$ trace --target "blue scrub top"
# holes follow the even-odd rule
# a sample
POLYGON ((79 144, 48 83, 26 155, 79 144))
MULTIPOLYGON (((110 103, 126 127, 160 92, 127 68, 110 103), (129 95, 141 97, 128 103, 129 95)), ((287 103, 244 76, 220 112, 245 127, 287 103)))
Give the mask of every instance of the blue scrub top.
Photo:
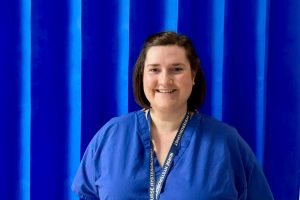
MULTIPOLYGON (((254 155, 249 147, 234 128, 213 118, 199 113, 195 113, 190 120, 185 131, 181 142, 179 151, 175 158, 160 195, 160 200, 219 200, 223 199, 234 200, 269 200, 273 199, 272 194, 263 173, 256 160, 254 155)), ((149 190, 149 167, 150 133, 146 117, 144 111, 140 110, 123 116, 112 119, 100 129, 89 144, 83 157, 72 186, 72 190, 84 199, 121 200, 137 199, 138 200, 149 199, 148 188, 149 190)), ((161 168, 156 158, 154 158, 155 169, 157 179, 161 172, 161 168)))

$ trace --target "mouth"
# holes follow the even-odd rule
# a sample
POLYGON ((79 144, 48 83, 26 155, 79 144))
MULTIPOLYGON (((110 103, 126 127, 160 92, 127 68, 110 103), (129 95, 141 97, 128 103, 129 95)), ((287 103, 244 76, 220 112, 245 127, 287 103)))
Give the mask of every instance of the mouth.
POLYGON ((155 91, 159 93, 169 93, 169 94, 174 92, 177 90, 175 89, 156 89, 155 91))

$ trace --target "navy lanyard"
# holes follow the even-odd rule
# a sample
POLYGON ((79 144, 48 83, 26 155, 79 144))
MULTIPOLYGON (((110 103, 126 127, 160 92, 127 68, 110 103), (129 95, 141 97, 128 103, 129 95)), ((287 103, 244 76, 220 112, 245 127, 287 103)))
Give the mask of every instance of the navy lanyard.
MULTIPOLYGON (((158 200, 161 192, 162 187, 165 181, 170 169, 173 162, 174 158, 178 152, 180 143, 185 129, 188 122, 190 118, 190 114, 191 113, 187 112, 182 122, 174 140, 168 154, 163 166, 162 171, 157 183, 156 182, 154 164, 154 151, 152 142, 151 141, 150 148, 150 165, 149 163, 150 179, 149 194, 150 200, 158 200)), ((150 109, 147 115, 148 124, 150 132, 151 134, 151 128, 150 109)))

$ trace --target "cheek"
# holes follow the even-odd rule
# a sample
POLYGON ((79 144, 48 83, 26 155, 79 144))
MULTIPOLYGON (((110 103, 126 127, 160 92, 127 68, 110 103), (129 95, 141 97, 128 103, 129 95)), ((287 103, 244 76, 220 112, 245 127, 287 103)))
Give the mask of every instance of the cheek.
POLYGON ((188 75, 181 77, 178 81, 182 87, 188 88, 192 87, 194 82, 192 77, 188 75))
POLYGON ((148 80, 145 76, 143 79, 143 89, 145 94, 147 98, 149 98, 149 94, 151 89, 151 86, 149 82, 149 78, 148 80))
POLYGON ((179 82, 183 93, 182 94, 188 98, 191 94, 193 87, 193 81, 191 77, 189 77, 191 76, 187 77, 183 79, 179 82))
POLYGON ((144 88, 148 88, 153 86, 154 83, 152 82, 154 82, 152 78, 146 75, 144 75, 143 80, 143 82, 144 88))

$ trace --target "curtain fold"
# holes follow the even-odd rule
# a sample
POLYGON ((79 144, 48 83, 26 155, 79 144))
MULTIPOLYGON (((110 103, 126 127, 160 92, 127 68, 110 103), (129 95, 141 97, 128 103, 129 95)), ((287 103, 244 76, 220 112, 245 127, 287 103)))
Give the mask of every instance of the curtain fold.
POLYGON ((68 27, 70 18, 70 5, 68 1, 64 0, 60 1, 55 0, 47 3, 41 0, 37 0, 31 2, 31 133, 31 149, 30 160, 31 164, 30 171, 30 199, 39 199, 47 193, 47 199, 67 199, 66 192, 70 189, 66 181, 68 178, 68 145, 70 145, 68 138, 68 134, 70 113, 68 97, 70 95, 69 90, 68 78, 70 74, 68 67, 69 47, 69 31, 68 27))
POLYGON ((17 0, 15 0, 8 2, 3 2, 1 7, 0 18, 1 29, 0 34, 1 41, 0 42, 0 65, 1 69, 0 76, 0 92, 1 90, 0 99, 0 154, 1 158, 0 169, 0 176, 2 180, 0 183, 2 198, 7 199, 11 198, 16 199, 21 195, 22 186, 19 177, 23 177, 20 167, 21 163, 21 147, 22 143, 20 138, 22 134, 21 125, 21 120, 20 116, 22 107, 22 55, 22 48, 21 43, 22 39, 21 28, 21 23, 20 19, 21 15, 21 2, 17 0))
MULTIPOLYGON (((225 25, 226 24, 224 36, 225 37, 224 50, 223 75, 223 119, 236 126, 236 127, 246 140, 250 146, 254 147, 253 151, 256 151, 256 133, 255 135, 257 125, 256 121, 258 109, 256 100, 257 82, 258 72, 257 65, 258 61, 257 52, 258 47, 256 34, 257 24, 256 16, 257 10, 257 1, 253 1, 243 2, 235 0, 236 1, 229 1, 226 5, 225 25), (249 27, 253 27, 250 30, 249 27)), ((260 66, 263 68, 266 66, 260 66)))
POLYGON ((156 32, 170 30, 185 34, 191 38, 199 55, 206 78, 207 94, 204 105, 200 111, 224 121, 236 127, 241 135, 252 148, 265 172, 275 199, 298 199, 300 182, 300 36, 300 2, 296 0, 257 0, 253 1, 239 0, 214 0, 210 1, 198 0, 154 0, 150 1, 124 0, 101 1, 95 0, 54 0, 47 2, 40 0, 12 0, 1 1, 0 24, 0 155, 0 187, 1 199, 17 200, 54 199, 78 199, 69 189, 82 155, 89 142, 98 129, 111 118, 139 109, 134 100, 132 92, 132 74, 134 65, 145 38, 156 32))
POLYGON ((299 11, 300 7, 300 2, 289 0, 284 3, 279 1, 270 2, 268 56, 266 100, 266 126, 265 131, 266 135, 265 150, 265 160, 264 165, 265 172, 269 179, 270 185, 274 191, 278 199, 297 199, 299 196, 295 190, 299 190, 299 174, 300 130, 299 121, 300 123, 300 108, 299 104, 300 100, 300 83, 299 79, 300 71, 300 37, 299 39, 300 29, 299 25, 300 19, 299 11), (298 170, 298 181, 297 178, 297 168, 298 170))

